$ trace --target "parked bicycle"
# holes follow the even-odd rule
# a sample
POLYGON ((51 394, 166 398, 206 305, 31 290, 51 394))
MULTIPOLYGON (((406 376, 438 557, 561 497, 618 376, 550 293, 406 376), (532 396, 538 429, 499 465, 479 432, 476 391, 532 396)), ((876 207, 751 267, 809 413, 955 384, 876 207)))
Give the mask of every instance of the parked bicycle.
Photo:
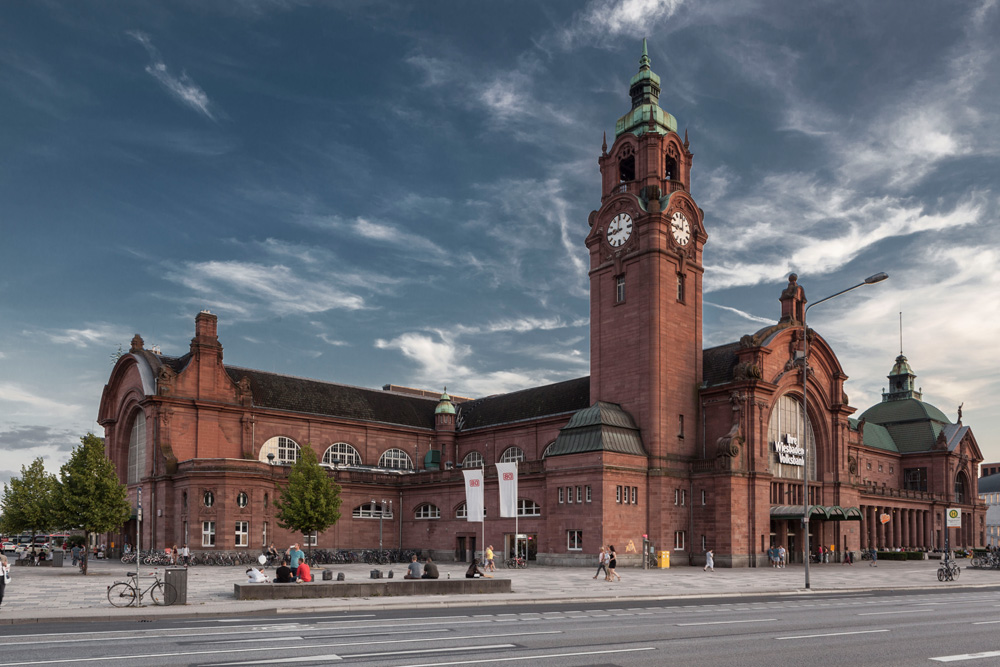
POLYGON ((129 581, 123 582, 117 582, 108 587, 108 600, 115 607, 141 606, 143 597, 148 595, 156 605, 173 605, 177 600, 177 593, 175 588, 170 584, 160 579, 158 570, 148 574, 154 577, 154 581, 144 590, 140 590, 137 572, 128 572, 129 581))
POLYGON ((960 568, 955 560, 947 559, 942 562, 937 571, 937 576, 939 581, 953 581, 959 578, 960 574, 960 568))
POLYGON ((509 569, 523 569, 528 567, 528 560, 520 556, 507 558, 504 562, 505 567, 509 569))

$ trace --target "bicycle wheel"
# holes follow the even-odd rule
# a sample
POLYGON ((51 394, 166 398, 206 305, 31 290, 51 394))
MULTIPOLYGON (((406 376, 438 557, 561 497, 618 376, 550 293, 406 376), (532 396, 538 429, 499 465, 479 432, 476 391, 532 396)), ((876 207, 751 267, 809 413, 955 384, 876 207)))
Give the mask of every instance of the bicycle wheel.
POLYGON ((120 582, 111 586, 108 590, 108 599, 111 604, 116 607, 127 607, 135 604, 136 594, 136 589, 128 583, 120 582))
POLYGON ((945 579, 945 569, 940 567, 937 571, 937 577, 939 581, 943 582, 945 579))
POLYGON ((518 567, 524 569, 528 568, 528 562, 526 558, 518 560, 518 567))
POLYGON ((156 605, 172 605, 176 603, 177 599, 177 593, 175 588, 170 584, 163 581, 158 581, 152 585, 149 592, 151 598, 156 605))
POLYGON ((961 570, 959 566, 954 566, 952 569, 952 575, 953 579, 957 580, 959 578, 961 570))
POLYGON ((977 557, 976 557, 971 560, 971 567, 976 568, 981 568, 983 564, 981 558, 977 557))

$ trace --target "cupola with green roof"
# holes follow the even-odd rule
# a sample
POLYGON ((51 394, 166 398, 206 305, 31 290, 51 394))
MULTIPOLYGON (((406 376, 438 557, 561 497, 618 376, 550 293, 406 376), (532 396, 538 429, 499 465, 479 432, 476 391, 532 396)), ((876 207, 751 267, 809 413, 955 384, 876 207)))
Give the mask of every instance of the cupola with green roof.
POLYGON ((648 56, 646 39, 643 39, 642 55, 639 60, 639 71, 631 78, 629 91, 632 103, 631 110, 616 121, 616 137, 626 132, 631 132, 638 136, 650 131, 665 134, 676 131, 677 125, 676 119, 659 107, 660 77, 651 70, 651 62, 648 56))

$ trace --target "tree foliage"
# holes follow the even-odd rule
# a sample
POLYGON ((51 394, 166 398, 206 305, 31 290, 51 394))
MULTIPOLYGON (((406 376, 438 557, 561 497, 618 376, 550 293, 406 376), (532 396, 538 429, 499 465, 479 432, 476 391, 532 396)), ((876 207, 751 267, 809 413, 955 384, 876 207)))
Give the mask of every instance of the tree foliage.
POLYGON ((117 529, 129 519, 131 512, 126 487, 120 483, 113 463, 106 457, 102 440, 91 433, 81 438, 81 445, 74 449, 69 460, 60 470, 56 503, 61 526, 70 529, 83 529, 87 534, 88 544, 91 533, 102 533, 117 529))
POLYGON ((279 490, 279 497, 275 499, 276 517, 279 527, 305 534, 324 531, 340 519, 341 487, 328 476, 327 470, 319 464, 317 457, 311 446, 307 445, 301 449, 299 458, 290 471, 287 485, 279 490))
POLYGON ((31 533, 46 532, 60 524, 54 510, 54 500, 57 484, 55 476, 46 472, 42 458, 36 458, 29 466, 21 468, 21 478, 13 477, 4 489, 3 497, 0 501, 0 531, 6 534, 31 533))

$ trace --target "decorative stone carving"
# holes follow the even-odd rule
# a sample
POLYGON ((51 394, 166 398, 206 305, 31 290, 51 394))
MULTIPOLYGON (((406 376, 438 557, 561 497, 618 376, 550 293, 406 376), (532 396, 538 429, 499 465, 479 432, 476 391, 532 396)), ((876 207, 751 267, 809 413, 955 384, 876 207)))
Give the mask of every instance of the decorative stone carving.
POLYGON ((243 376, 237 384, 239 398, 241 405, 248 407, 253 404, 253 400, 251 382, 247 376, 243 376))
POLYGON ((858 464, 856 458, 853 456, 848 456, 848 470, 851 475, 857 475, 858 469, 858 464))
POLYGON ((173 369, 166 365, 161 365, 157 373, 157 394, 161 396, 165 396, 169 395, 173 392, 176 379, 176 374, 173 369))
POLYGON ((734 368, 733 377, 734 381, 759 380, 762 378, 762 369, 756 364, 748 362, 741 362, 734 368))
POLYGON ((130 353, 135 353, 143 350, 144 342, 141 336, 137 332, 131 341, 130 353))
POLYGON ((744 443, 744 438, 741 433, 739 422, 733 424, 729 432, 717 440, 716 456, 721 457, 736 458, 739 454, 741 445, 744 443))

